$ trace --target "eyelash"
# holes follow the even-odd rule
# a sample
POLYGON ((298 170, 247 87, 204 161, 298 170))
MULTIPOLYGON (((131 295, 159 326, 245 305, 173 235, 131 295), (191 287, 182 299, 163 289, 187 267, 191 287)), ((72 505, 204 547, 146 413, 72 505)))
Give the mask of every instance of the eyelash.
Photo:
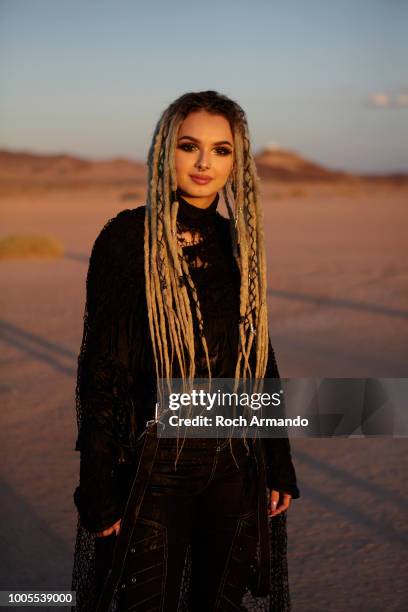
MULTIPOLYGON (((220 155, 222 156, 226 156, 231 155, 232 152, 229 148, 220 146, 222 147, 216 147, 215 151, 221 151, 220 155)), ((196 147, 196 145, 192 143, 185 143, 180 145, 177 147, 184 151, 188 152, 192 152, 192 149, 187 147, 196 147)))

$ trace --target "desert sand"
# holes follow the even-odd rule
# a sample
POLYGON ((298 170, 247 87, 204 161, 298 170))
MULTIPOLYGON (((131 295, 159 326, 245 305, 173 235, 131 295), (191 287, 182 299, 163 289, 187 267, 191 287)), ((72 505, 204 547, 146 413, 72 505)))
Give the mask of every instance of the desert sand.
MULTIPOLYGON (((92 244, 104 223, 123 208, 133 208, 145 202, 143 180, 128 183, 124 180, 100 182, 74 181, 63 176, 64 184, 10 180, 1 182, 1 235, 30 232, 50 235, 62 241, 66 249, 63 259, 1 262, 1 409, 0 544, 1 589, 69 590, 77 515, 72 496, 79 477, 79 456, 74 450, 76 431, 74 392, 77 356, 81 339, 87 265, 92 244)), ((270 330, 281 373, 285 377, 407 377, 408 315, 408 273, 406 230, 408 187, 390 182, 281 182, 265 179, 262 186, 268 259, 270 330)), ((291 442, 301 496, 293 502, 288 514, 290 583, 294 612, 359 610, 400 611, 408 609, 407 577, 407 439, 296 439, 291 442)))

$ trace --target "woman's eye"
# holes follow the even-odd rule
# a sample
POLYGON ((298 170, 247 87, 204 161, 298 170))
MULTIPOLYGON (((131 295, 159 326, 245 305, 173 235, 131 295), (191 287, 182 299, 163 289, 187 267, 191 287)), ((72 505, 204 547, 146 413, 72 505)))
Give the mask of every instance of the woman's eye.
POLYGON ((225 156, 230 155, 232 151, 229 148, 225 147, 218 147, 215 149, 218 155, 225 156))
MULTIPOLYGON (((220 146, 222 147, 217 147, 213 150, 215 151, 217 155, 226 156, 231 154, 232 152, 230 148, 224 147, 220 146)), ((193 143, 183 143, 178 146, 181 150, 188 152, 192 152, 195 149, 197 145, 193 143)))
POLYGON ((192 151, 195 146, 193 143, 184 143, 179 145, 179 148, 184 151, 192 151))

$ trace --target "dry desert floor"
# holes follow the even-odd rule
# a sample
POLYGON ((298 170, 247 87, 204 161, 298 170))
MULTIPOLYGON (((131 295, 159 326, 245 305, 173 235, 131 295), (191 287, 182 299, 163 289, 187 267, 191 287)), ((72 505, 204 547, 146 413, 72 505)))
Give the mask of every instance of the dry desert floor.
MULTIPOLYGON (((69 590, 77 513, 71 498, 78 479, 79 458, 74 449, 76 430, 74 394, 77 355, 81 339, 85 283, 90 248, 103 224, 123 208, 132 208, 144 203, 144 192, 128 193, 117 184, 86 187, 5 189, 1 198, 1 235, 31 232, 51 235, 63 241, 67 253, 60 260, 1 261, 1 381, 0 544, 0 590, 69 590)), ((268 259, 270 330, 282 377, 362 377, 403 378, 408 376, 408 278, 407 237, 408 187, 359 183, 349 185, 309 184, 293 185, 266 183, 262 186, 268 259)), ((288 511, 290 581, 293 612, 342 611, 407 611, 407 440, 403 438, 293 439, 292 448, 301 494, 288 511)))

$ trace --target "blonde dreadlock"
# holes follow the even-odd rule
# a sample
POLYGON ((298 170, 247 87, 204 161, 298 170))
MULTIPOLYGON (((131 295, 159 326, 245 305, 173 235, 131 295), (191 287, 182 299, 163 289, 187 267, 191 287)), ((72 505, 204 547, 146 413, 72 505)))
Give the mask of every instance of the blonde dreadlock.
POLYGON ((162 114, 156 126, 148 156, 148 191, 144 235, 146 293, 147 309, 157 376, 157 387, 161 405, 163 389, 162 384, 165 379, 170 392, 175 354, 184 384, 192 385, 195 374, 194 314, 196 318, 207 365, 209 381, 211 383, 211 369, 199 300, 180 244, 177 239, 177 184, 175 166, 175 151, 178 132, 181 124, 190 112, 201 110, 224 116, 229 120, 234 138, 234 166, 223 193, 229 216, 233 250, 241 275, 240 293, 239 346, 234 381, 246 380, 246 376, 262 379, 266 370, 268 354, 268 323, 266 299, 266 261, 264 244, 263 221, 255 163, 251 151, 248 127, 245 113, 237 103, 215 91, 187 93, 175 100, 162 114), (255 373, 250 370, 250 355, 255 344, 255 373), (187 285, 193 298, 194 316, 191 309, 187 285))

